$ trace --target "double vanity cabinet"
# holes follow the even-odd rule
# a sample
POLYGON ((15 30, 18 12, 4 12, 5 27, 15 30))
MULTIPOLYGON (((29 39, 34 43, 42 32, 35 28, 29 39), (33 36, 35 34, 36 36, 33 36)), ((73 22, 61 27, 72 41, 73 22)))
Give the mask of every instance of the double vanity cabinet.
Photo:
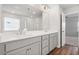
POLYGON ((39 36, 32 37, 28 38, 24 38, 19 40, 10 41, 8 42, 0 43, 0 54, 3 55, 45 55, 49 53, 51 51, 56 47, 57 47, 58 43, 58 32, 54 32, 56 33, 47 34, 39 36))

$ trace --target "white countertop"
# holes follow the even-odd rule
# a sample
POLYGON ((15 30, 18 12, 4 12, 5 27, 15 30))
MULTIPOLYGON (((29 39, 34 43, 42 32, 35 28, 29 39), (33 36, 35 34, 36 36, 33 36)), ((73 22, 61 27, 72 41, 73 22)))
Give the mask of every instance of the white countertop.
POLYGON ((10 36, 12 35, 5 36, 1 36, 0 34, 0 43, 11 41, 17 40, 21 40, 25 38, 29 38, 33 37, 40 36, 53 33, 57 32, 59 31, 47 31, 49 32, 41 31, 30 31, 28 32, 24 35, 25 34, 19 35, 10 36))

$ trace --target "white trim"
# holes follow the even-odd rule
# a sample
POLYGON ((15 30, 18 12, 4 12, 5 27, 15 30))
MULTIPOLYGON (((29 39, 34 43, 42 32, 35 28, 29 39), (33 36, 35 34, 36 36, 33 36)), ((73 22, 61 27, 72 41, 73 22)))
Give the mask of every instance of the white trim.
POLYGON ((65 14, 64 12, 65 16, 76 13, 79 14, 79 11, 74 11, 76 12, 72 12, 65 14))
MULTIPOLYGON (((79 46, 79 27, 78 29, 78 48, 79 46)), ((79 23, 79 12, 78 14, 78 25, 79 23)))
POLYGON ((62 32, 62 46, 64 46, 65 45, 65 28, 63 29, 63 25, 65 25, 65 24, 63 24, 63 22, 65 23, 65 14, 62 12, 62 31, 64 31, 64 33, 62 32), (64 34, 64 35, 63 34, 64 34), (64 36, 64 37, 63 37, 64 36))

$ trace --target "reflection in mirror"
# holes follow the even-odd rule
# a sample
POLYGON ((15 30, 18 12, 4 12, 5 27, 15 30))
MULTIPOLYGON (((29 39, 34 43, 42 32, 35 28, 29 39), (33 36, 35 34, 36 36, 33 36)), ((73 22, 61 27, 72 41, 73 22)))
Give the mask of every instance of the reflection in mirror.
POLYGON ((3 4, 2 7, 1 12, 2 10, 1 19, 1 30, 2 32, 9 31, 7 32, 11 31, 9 32, 17 31, 18 29, 18 32, 22 32, 23 30, 30 31, 38 31, 42 30, 42 11, 41 11, 38 9, 30 5, 24 4, 26 5, 16 4, 10 4, 12 5, 8 4, 3 4))

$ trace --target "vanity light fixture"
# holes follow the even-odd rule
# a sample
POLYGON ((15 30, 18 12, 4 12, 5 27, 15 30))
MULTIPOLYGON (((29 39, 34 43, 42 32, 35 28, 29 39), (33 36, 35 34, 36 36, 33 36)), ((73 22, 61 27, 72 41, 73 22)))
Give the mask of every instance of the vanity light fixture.
POLYGON ((47 5, 41 5, 41 11, 44 11, 48 9, 47 5))

